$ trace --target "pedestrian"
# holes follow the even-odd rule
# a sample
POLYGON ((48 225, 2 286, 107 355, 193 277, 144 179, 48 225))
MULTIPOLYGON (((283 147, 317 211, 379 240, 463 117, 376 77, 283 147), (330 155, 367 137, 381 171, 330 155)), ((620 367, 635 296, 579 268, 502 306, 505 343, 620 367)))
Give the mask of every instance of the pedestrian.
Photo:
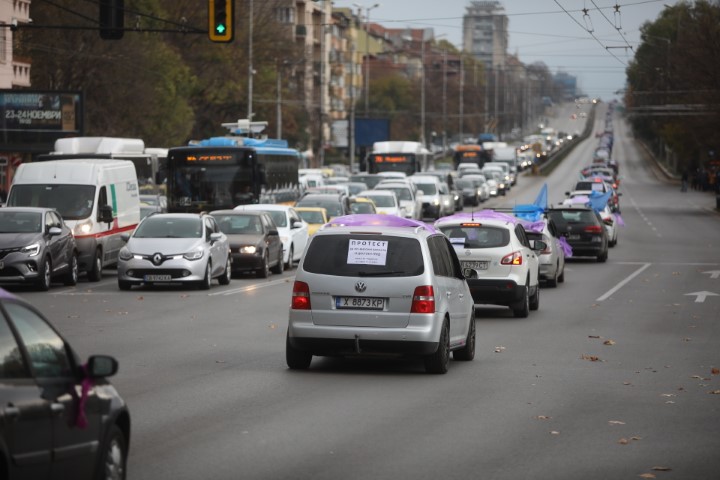
POLYGON ((681 180, 682 184, 681 189, 682 192, 687 192, 688 187, 689 173, 687 169, 686 168, 683 172, 681 180))

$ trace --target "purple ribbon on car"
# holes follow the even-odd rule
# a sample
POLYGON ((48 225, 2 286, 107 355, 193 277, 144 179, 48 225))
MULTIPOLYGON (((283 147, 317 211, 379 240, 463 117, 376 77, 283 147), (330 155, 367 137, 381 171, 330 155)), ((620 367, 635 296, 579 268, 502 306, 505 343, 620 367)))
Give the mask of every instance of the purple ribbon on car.
POLYGON ((77 427, 84 429, 87 427, 88 423, 85 409, 90 389, 93 387, 93 380, 88 375, 87 368, 87 364, 81 366, 84 375, 81 384, 81 394, 77 404, 76 419, 75 423, 77 427))
POLYGON ((619 213, 614 213, 615 220, 617 224, 624 227, 625 226, 625 222, 624 221, 619 213))
POLYGON ((422 227, 434 233, 436 232, 434 227, 423 222, 393 215, 377 214, 355 214, 336 217, 331 220, 327 225, 334 226, 376 226, 399 227, 422 227))
POLYGON ((558 238, 558 242, 564 253, 565 257, 572 257, 573 251, 572 253, 572 248, 569 244, 565 236, 561 236, 558 238))

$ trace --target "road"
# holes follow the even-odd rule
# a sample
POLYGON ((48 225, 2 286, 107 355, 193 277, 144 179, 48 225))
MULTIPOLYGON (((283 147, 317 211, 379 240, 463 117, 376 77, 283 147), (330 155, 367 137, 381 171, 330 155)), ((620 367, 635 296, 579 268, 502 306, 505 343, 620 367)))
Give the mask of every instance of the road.
MULTIPOLYGON (((206 292, 168 288, 119 291, 111 269, 99 284, 82 282, 75 288, 56 286, 48 293, 13 289, 47 314, 81 354, 108 353, 120 359, 120 372, 112 380, 129 404, 133 423, 128 479, 365 479, 376 478, 589 479, 632 478, 652 474, 658 478, 709 479, 720 476, 720 393, 720 377, 711 370, 720 366, 720 216, 706 207, 706 196, 665 182, 645 158, 618 117, 614 155, 621 162, 623 230, 605 265, 589 260, 569 261, 565 283, 554 289, 541 289, 540 309, 525 319, 515 319, 507 308, 480 307, 477 312, 477 354, 474 362, 452 362, 448 375, 427 375, 419 361, 395 359, 314 359, 309 371, 288 371, 284 358, 284 341, 293 271, 265 280, 244 277, 206 292)), ((546 181, 552 202, 561 201, 580 168, 589 162, 598 139, 588 138, 547 178, 523 176, 508 197, 491 203, 531 202, 546 181)))

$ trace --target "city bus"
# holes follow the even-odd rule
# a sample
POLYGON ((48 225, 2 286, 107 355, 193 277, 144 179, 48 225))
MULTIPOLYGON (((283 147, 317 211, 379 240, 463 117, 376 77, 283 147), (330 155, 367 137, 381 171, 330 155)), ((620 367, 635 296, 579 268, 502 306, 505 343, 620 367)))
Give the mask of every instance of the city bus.
POLYGON ((463 144, 456 147, 453 153, 453 164, 456 171, 461 163, 469 163, 476 164, 480 170, 487 159, 484 154, 483 149, 480 145, 468 144, 463 144))
POLYGON ((372 151, 367 158, 367 173, 394 172, 403 172, 408 176, 421 171, 426 168, 430 152, 422 146, 421 142, 399 141, 374 142, 372 151))
MULTIPOLYGON (((300 155, 297 150, 289 148, 285 140, 241 136, 253 131, 242 127, 233 131, 233 135, 191 142, 188 146, 170 148, 168 152, 168 186, 167 191, 169 212, 195 212, 234 208, 239 205, 258 203, 294 204, 301 194, 298 178, 300 155)), ((244 122, 254 128, 268 122, 244 122)))

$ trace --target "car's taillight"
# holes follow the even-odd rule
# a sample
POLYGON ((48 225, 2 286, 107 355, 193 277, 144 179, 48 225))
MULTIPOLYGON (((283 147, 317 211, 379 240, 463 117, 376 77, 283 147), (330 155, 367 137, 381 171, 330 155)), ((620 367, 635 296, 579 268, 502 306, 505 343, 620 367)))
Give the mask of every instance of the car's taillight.
POLYGON ((603 218, 603 221, 606 225, 611 226, 612 226, 614 222, 613 221, 612 217, 606 217, 608 218, 603 218))
POLYGON ((419 286, 415 288, 411 306, 411 313, 419 313, 426 314, 435 312, 435 302, 433 286, 428 285, 424 286, 419 286))
POLYGON ((544 235, 543 235, 542 239, 546 244, 546 248, 541 251, 540 253, 543 254, 548 254, 552 253, 551 248, 551 242, 549 238, 544 235))
POLYGON ((503 257, 501 260, 501 265, 522 265, 522 253, 517 251, 503 257))
POLYGON ((304 282, 299 281, 295 281, 293 287, 291 309, 300 310, 310 310, 311 306, 309 288, 308 284, 304 282))
POLYGON ((601 234, 602 232, 602 226, 594 225, 590 226, 586 226, 584 229, 584 232, 589 233, 601 234))

